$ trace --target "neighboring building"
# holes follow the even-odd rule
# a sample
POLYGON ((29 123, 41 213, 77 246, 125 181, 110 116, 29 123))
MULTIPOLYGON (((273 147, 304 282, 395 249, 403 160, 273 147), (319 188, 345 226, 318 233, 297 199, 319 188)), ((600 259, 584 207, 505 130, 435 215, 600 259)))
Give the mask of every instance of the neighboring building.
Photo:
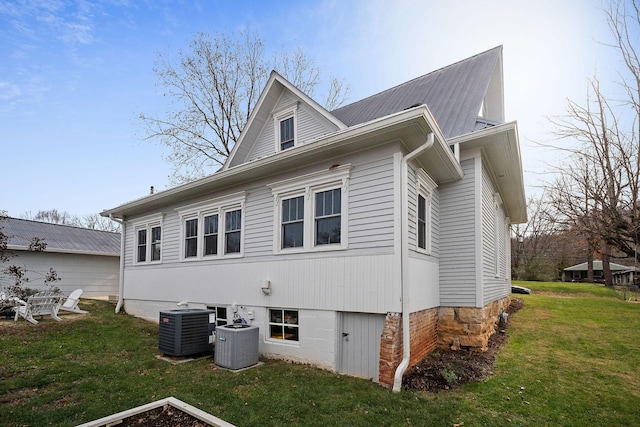
POLYGON ((504 123, 502 47, 498 47, 331 112, 323 108, 274 71, 223 169, 211 176, 106 210, 102 215, 122 220, 125 241, 121 301, 128 313, 158 321, 158 311, 175 308, 178 301, 192 308, 216 308, 220 324, 239 316, 260 328, 260 354, 314 364, 339 372, 370 378, 398 389, 404 368, 420 361, 437 347, 486 347, 498 315, 510 302, 510 224, 527 221, 517 123, 504 123))
MULTIPOLYGON (((578 282, 586 282, 588 279, 588 263, 584 262, 564 269, 562 273, 562 281, 567 282, 575 281, 578 282)), ((593 277, 595 282, 600 282, 604 283, 604 275, 603 264, 601 260, 593 260, 593 277)), ((612 274, 619 272, 625 271, 630 269, 630 267, 611 262, 609 263, 612 274)))
MULTIPOLYGON (((0 226, 8 238, 8 248, 17 255, 6 264, 26 266, 29 271, 27 276, 30 280, 25 286, 38 289, 44 289, 43 274, 53 268, 61 280, 52 284, 67 295, 77 288, 83 289, 82 297, 95 298, 119 294, 120 234, 116 233, 34 221, 12 218, 0 219, 0 226), (47 244, 45 251, 32 253, 28 248, 33 238, 39 238, 47 244)), ((2 286, 10 284, 7 277, 2 277, 2 286)))
POLYGON ((629 286, 635 285, 636 286, 640 285, 640 268, 634 267, 627 267, 626 270, 617 271, 612 273, 614 285, 629 286))

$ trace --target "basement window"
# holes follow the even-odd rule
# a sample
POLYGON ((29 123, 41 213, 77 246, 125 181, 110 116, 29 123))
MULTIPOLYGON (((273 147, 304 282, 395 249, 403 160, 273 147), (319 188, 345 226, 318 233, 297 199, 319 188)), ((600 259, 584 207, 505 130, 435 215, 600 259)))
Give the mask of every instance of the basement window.
POLYGON ((277 309, 269 309, 269 329, 270 333, 269 337, 272 339, 299 342, 299 333, 298 312, 297 310, 277 309))

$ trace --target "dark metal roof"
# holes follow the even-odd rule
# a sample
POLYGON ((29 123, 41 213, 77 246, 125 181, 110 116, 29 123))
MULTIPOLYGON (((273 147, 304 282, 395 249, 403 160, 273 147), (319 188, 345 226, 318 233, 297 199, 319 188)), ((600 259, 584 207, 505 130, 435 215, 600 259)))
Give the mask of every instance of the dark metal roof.
POLYGON ((47 244, 46 251, 59 252, 67 252, 93 254, 111 254, 118 255, 120 251, 120 233, 109 232, 35 221, 12 218, 2 218, 0 222, 0 227, 8 238, 9 247, 27 248, 33 238, 37 237, 47 244))
POLYGON ((435 71, 346 106, 336 109, 330 113, 347 125, 351 126, 395 113, 416 105, 426 104, 434 116, 446 139, 474 131, 479 111, 490 81, 501 54, 502 45, 492 49, 435 71))

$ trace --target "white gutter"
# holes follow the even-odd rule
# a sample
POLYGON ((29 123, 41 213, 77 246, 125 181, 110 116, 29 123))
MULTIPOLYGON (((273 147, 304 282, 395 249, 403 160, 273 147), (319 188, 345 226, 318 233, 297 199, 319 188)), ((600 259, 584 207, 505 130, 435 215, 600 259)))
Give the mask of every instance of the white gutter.
POLYGON ((401 390, 403 375, 408 366, 410 358, 410 315, 408 283, 409 275, 408 256, 409 258, 408 237, 409 228, 408 219, 408 162, 424 151, 430 148, 434 142, 434 135, 431 131, 427 136, 427 141, 422 145, 402 158, 401 163, 400 189, 401 197, 401 234, 400 238, 401 252, 401 276, 402 298, 402 315, 403 347, 403 358, 396 370, 394 378, 393 391, 397 392, 401 390))
POLYGON ((126 228, 125 221, 116 219, 113 214, 109 214, 109 218, 114 221, 121 225, 121 240, 120 257, 119 280, 119 290, 118 301, 115 310, 116 313, 118 313, 122 307, 123 303, 124 278, 125 244, 126 228))

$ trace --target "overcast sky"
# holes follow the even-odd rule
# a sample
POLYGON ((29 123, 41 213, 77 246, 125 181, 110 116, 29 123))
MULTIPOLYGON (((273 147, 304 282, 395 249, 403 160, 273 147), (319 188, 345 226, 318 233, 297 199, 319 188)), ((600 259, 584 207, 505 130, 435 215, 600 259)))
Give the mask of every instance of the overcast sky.
POLYGON ((557 162, 558 155, 533 143, 550 139, 548 116, 563 114, 567 98, 582 100, 586 95, 587 78, 596 72, 605 85, 613 81, 619 63, 613 51, 601 43, 611 41, 600 0, 516 0, 388 1, 364 0, 342 1, 216 1, 54 0, 0 1, 0 156, 1 161, 0 209, 16 217, 52 208, 78 215, 96 213, 146 195, 151 185, 160 190, 168 187, 169 166, 163 162, 161 147, 141 140, 142 126, 136 116, 140 113, 162 113, 166 101, 159 94, 153 69, 157 53, 172 54, 187 47, 196 32, 223 32, 251 29, 259 32, 270 50, 301 47, 320 67, 324 76, 342 77, 351 87, 351 102, 502 44, 504 46, 506 119, 518 121, 527 193, 534 194, 548 162, 557 162))

